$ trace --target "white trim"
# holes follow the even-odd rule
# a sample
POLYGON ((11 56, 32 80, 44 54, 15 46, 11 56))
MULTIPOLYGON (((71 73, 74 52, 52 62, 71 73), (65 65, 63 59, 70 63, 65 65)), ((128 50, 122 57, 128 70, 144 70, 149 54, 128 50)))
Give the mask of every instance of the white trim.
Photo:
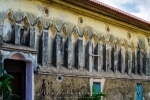
POLYGON ((90 78, 89 83, 90 81, 90 94, 92 97, 92 90, 93 82, 101 83, 101 92, 103 92, 103 90, 105 79, 96 79, 90 78))

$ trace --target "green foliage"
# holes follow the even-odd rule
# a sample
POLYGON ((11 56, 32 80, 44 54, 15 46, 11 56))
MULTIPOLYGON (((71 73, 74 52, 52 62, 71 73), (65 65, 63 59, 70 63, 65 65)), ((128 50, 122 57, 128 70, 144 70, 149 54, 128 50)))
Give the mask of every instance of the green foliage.
POLYGON ((6 91, 12 92, 11 84, 10 79, 14 77, 9 74, 4 74, 3 76, 3 71, 1 66, 0 68, 0 96, 3 96, 1 95, 6 93, 6 91))
POLYGON ((19 96, 12 93, 11 94, 12 90, 10 79, 14 78, 13 77, 13 76, 9 74, 4 74, 3 76, 3 71, 1 65, 0 68, 0 97, 3 95, 4 100, 11 100, 13 98, 19 98, 19 96))
POLYGON ((94 87, 92 87, 92 96, 88 96, 84 97, 84 100, 101 100, 101 97, 106 97, 106 94, 102 92, 96 93, 96 89, 95 91, 94 87))
POLYGON ((4 100, 13 100, 11 99, 16 100, 14 99, 18 100, 18 98, 21 98, 17 95, 7 91, 4 96, 4 100))

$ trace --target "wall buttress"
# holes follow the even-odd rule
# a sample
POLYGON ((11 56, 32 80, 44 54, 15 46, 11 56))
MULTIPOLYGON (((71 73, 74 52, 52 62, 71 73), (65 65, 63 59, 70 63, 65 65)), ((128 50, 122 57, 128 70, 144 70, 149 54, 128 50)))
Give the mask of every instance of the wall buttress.
POLYGON ((107 40, 106 45, 106 71, 110 69, 110 58, 111 60, 110 55, 111 55, 110 52, 110 44, 107 40))
POLYGON ((116 73, 118 69, 118 50, 117 43, 115 43, 114 46, 114 67, 113 71, 116 73))
POLYGON ((131 75, 132 67, 132 54, 131 47, 128 47, 128 67, 127 72, 130 76, 131 75))
POLYGON ((83 41, 80 37, 78 40, 78 45, 77 43, 78 47, 78 55, 77 53, 78 57, 78 62, 76 68, 79 69, 83 69, 83 61, 84 63, 83 58, 83 41))
POLYGON ((86 51, 86 61, 85 65, 88 71, 91 72, 93 67, 93 65, 92 56, 89 56, 89 54, 92 54, 92 41, 90 37, 88 44, 87 42, 86 51))
POLYGON ((143 53, 141 48, 140 51, 140 73, 138 74, 142 75, 143 73, 143 53))
POLYGON ((20 44, 20 24, 17 23, 15 29, 15 44, 20 44))
POLYGON ((42 42, 42 65, 45 66, 48 64, 48 31, 46 29, 43 33, 42 42))
POLYGON ((104 69, 103 68, 103 45, 101 41, 99 47, 100 47, 99 50, 99 54, 102 56, 99 58, 100 62, 100 70, 104 69))
POLYGON ((137 54, 138 50, 137 49, 139 48, 135 47, 135 64, 134 73, 137 74, 138 69, 137 71, 138 67, 138 55, 137 54))
POLYGON ((29 47, 32 47, 33 48, 35 44, 35 30, 34 26, 32 26, 30 27, 30 31, 29 36, 30 34, 29 39, 29 47))
POLYGON ((121 67, 120 65, 121 69, 121 73, 124 74, 125 68, 125 49, 123 44, 121 44, 121 67))

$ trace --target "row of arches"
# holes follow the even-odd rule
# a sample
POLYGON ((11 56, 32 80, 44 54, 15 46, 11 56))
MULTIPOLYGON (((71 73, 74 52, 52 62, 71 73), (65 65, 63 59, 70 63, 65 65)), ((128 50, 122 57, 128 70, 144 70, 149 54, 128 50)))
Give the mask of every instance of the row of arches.
POLYGON ((9 12, 7 18, 4 19, 4 23, 3 40, 5 42, 24 45, 28 46, 33 47, 38 50, 37 51, 37 60, 39 64, 42 64, 42 66, 50 66, 52 65, 58 68, 62 67, 63 66, 69 69, 77 68, 78 69, 86 69, 91 72, 93 70, 99 71, 103 70, 106 71, 111 70, 115 72, 120 71, 121 73, 125 73, 131 74, 132 72, 136 74, 141 74, 141 76, 144 72, 146 75, 146 59, 147 59, 146 55, 147 55, 146 51, 144 47, 138 47, 138 45, 134 46, 134 43, 130 43, 130 45, 126 42, 128 41, 123 41, 123 42, 118 39, 113 39, 113 36, 107 36, 109 37, 101 36, 97 36, 94 32, 92 36, 89 36, 88 32, 84 30, 83 36, 79 36, 79 32, 77 27, 74 27, 72 33, 68 33, 67 31, 67 27, 63 24, 61 31, 58 31, 54 23, 50 23, 52 24, 46 28, 44 28, 40 20, 37 20, 37 25, 36 23, 34 27, 30 25, 26 16, 19 22, 16 23, 13 19, 12 14, 10 13, 9 12))

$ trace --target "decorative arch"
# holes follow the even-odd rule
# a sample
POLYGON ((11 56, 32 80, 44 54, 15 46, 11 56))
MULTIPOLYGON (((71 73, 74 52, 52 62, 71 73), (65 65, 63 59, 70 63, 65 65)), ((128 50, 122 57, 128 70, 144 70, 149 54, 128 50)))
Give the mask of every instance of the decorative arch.
POLYGON ((31 54, 30 57, 27 57, 25 53, 19 52, 13 52, 8 55, 3 57, 2 61, 3 65, 3 69, 4 67, 4 60, 7 59, 19 60, 27 62, 26 63, 26 84, 25 82, 26 88, 25 99, 28 100, 33 100, 34 98, 34 85, 33 87, 34 83, 34 75, 33 71, 34 73, 34 68, 36 64, 32 57, 31 58, 31 54))

